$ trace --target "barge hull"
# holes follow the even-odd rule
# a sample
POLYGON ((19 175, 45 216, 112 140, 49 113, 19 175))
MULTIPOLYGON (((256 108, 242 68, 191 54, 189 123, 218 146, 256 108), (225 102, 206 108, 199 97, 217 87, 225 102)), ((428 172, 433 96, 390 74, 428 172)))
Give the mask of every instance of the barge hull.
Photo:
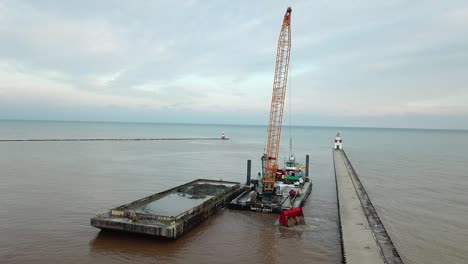
MULTIPOLYGON (((292 207, 286 207, 276 203, 252 203, 249 199, 254 191, 252 190, 245 190, 244 192, 230 202, 229 202, 227 206, 229 209, 246 210, 259 212, 266 213, 274 213, 279 214, 283 211, 291 208, 292 207)), ((304 193, 294 201, 292 208, 300 207, 304 206, 312 190, 312 182, 306 182, 304 185, 304 193)))
MULTIPOLYGON (((112 209, 105 213, 97 215, 91 219, 91 225, 101 229, 115 230, 141 234, 164 238, 176 239, 184 234, 224 206, 235 197, 240 194, 243 190, 240 184, 236 182, 218 181, 199 179, 183 185, 178 186, 160 193, 157 193, 139 200, 112 209), (173 194, 180 194, 180 190, 190 188, 198 184, 210 184, 214 186, 226 186, 222 192, 215 193, 211 196, 208 192, 207 198, 203 200, 197 205, 176 215, 151 214, 151 212, 141 211, 141 208, 149 205, 173 194)), ((193 197, 187 196, 188 201, 193 202, 193 197)), ((185 192, 181 194, 185 197, 185 192)))

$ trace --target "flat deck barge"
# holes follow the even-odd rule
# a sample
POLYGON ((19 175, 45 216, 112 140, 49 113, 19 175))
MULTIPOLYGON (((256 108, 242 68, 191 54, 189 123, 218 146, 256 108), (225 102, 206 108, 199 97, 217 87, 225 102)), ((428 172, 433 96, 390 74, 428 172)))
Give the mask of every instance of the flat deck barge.
POLYGON ((302 207, 306 202, 311 192, 312 188, 312 182, 306 182, 302 188, 300 193, 292 199, 288 197, 278 196, 274 196, 272 200, 261 202, 256 200, 257 195, 255 190, 246 190, 237 197, 228 203, 227 207, 231 209, 245 210, 261 212, 266 213, 275 213, 280 214, 282 211, 293 208, 302 207))
MULTIPOLYGON (((305 175, 302 175, 302 171, 296 171, 296 167, 285 167, 288 169, 283 172, 294 172, 294 174, 298 173, 299 177, 292 177, 296 179, 292 182, 286 183, 278 181, 275 185, 276 193, 269 196, 264 196, 259 199, 260 194, 257 192, 256 187, 251 187, 251 161, 247 160, 247 174, 246 189, 242 193, 227 204, 228 208, 232 209, 253 211, 267 213, 275 213, 279 214, 286 210, 303 206, 306 202, 312 190, 312 181, 309 180, 309 155, 306 155, 305 175), (288 195, 292 189, 294 192, 294 196, 288 195)), ((290 164, 296 166, 295 157, 290 164)))
POLYGON ((207 218, 212 214, 224 206, 243 191, 241 184, 236 182, 209 180, 203 179, 199 179, 170 189, 112 209, 105 213, 98 214, 91 219, 91 225, 97 228, 130 232, 165 238, 176 239, 207 218))

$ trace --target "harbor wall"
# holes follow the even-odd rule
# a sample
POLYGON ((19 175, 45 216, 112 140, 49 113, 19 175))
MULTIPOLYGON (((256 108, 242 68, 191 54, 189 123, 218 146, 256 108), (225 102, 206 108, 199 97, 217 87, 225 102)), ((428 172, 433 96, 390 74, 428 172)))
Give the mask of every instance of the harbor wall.
POLYGON ((344 150, 336 148, 333 152, 333 157, 337 191, 340 231, 343 256, 342 263, 373 263, 396 264, 403 263, 375 209, 364 187, 347 156, 344 150))

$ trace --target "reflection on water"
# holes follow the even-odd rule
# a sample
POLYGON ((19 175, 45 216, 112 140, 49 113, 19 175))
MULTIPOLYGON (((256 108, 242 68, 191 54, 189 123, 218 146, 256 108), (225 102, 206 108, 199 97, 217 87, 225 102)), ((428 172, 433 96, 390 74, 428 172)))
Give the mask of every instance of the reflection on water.
POLYGON ((162 258, 170 255, 177 254, 178 249, 182 248, 184 241, 164 239, 124 232, 101 230, 89 243, 91 253, 96 254, 123 256, 144 256, 150 258, 155 257, 155 253, 162 258))

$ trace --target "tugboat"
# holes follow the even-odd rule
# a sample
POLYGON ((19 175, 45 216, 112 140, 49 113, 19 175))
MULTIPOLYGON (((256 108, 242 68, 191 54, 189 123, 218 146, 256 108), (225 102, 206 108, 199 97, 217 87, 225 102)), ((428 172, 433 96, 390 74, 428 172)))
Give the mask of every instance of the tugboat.
POLYGON ((302 207, 305 203, 312 189, 312 185, 308 173, 309 168, 307 155, 306 160, 306 166, 301 166, 296 160, 295 155, 290 155, 283 168, 277 170, 276 179, 272 193, 265 193, 262 187, 263 185, 262 180, 266 172, 265 166, 266 154, 261 157, 262 165, 262 172, 258 174, 258 178, 254 180, 250 180, 250 171, 248 170, 247 177, 246 190, 228 204, 228 208, 233 209, 247 210, 266 213, 277 213, 285 216, 286 222, 281 222, 280 216, 280 223, 287 226, 291 225, 288 221, 288 216, 303 217, 302 207))
POLYGON ((288 160, 286 161, 283 169, 278 170, 279 176, 277 181, 275 184, 275 193, 278 195, 283 195, 290 190, 295 190, 298 194, 302 193, 299 187, 303 186, 305 182, 309 182, 309 177, 304 175, 303 168, 299 163, 297 163, 294 155, 290 155, 288 160))

